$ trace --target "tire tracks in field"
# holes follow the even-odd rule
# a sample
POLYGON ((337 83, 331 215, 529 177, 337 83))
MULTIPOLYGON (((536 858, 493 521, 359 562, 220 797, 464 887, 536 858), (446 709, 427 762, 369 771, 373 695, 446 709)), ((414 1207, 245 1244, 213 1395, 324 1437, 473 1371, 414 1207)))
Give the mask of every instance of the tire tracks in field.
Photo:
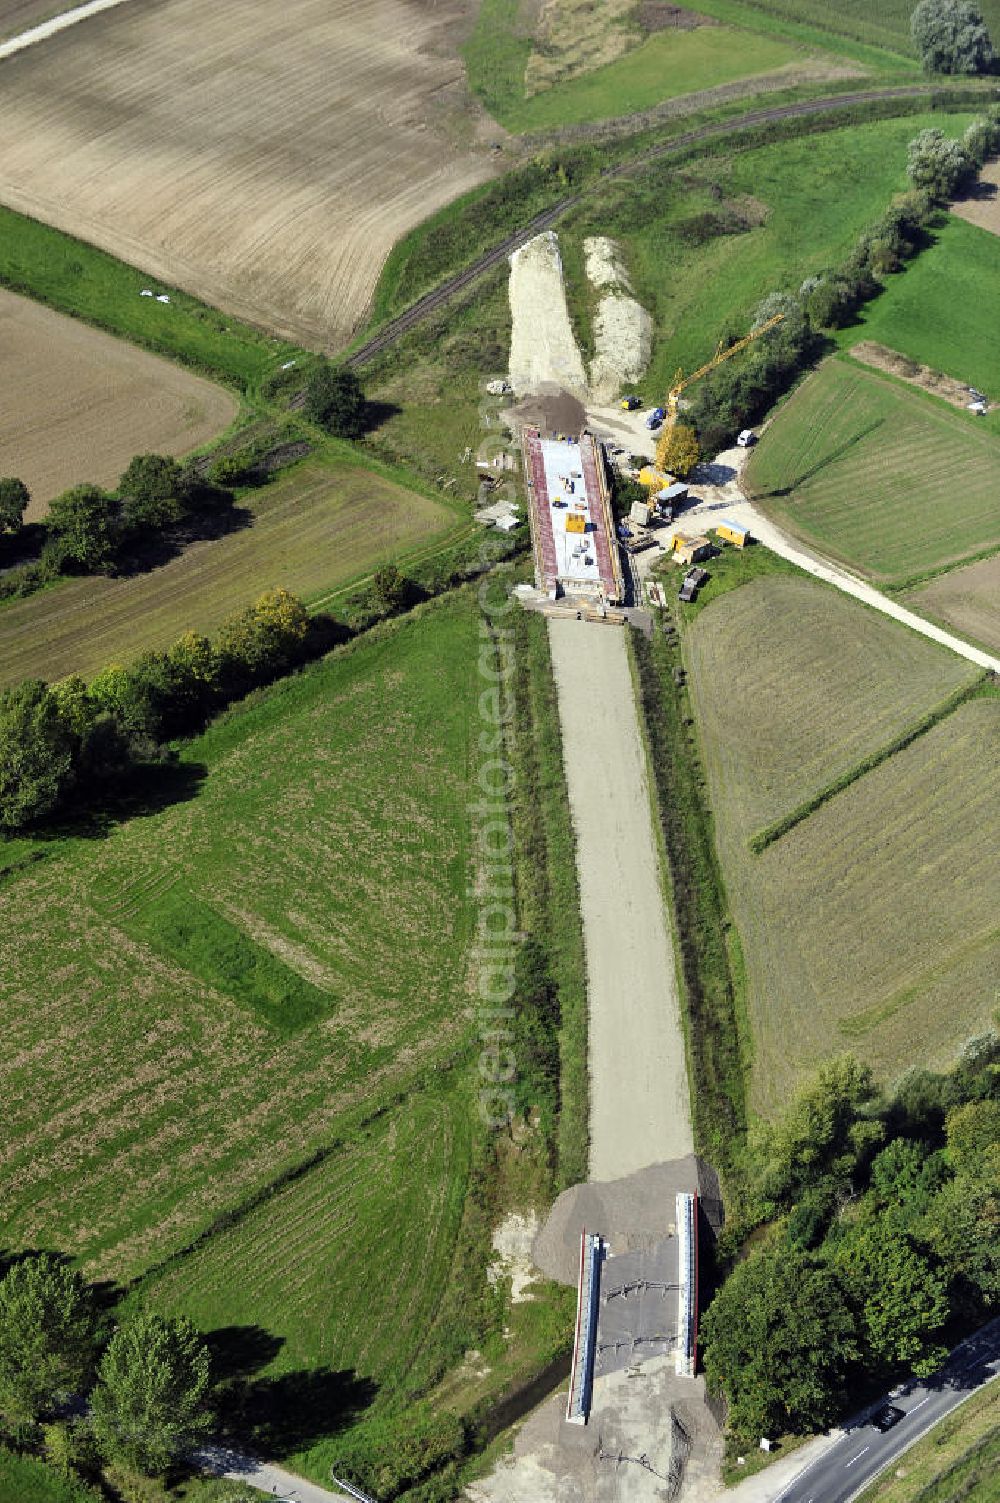
MULTIPOLYGON (((784 120, 805 119, 883 100, 907 100, 939 92, 934 85, 915 84, 864 90, 757 109, 728 120, 716 122, 680 134, 645 150, 641 155, 603 170, 597 181, 610 181, 628 176, 649 161, 674 154, 707 140, 750 131, 758 126, 784 120)), ((551 228, 582 201, 583 194, 569 194, 475 260, 469 266, 419 298, 346 357, 346 363, 355 368, 366 365, 466 289, 480 280, 533 238, 551 228)))

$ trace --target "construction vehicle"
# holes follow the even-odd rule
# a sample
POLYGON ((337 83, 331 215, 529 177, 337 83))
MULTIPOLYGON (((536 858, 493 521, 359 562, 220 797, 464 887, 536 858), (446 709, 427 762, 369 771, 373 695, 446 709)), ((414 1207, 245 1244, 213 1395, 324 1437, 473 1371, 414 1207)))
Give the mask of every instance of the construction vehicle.
POLYGON ((641 399, 638 395, 631 394, 622 398, 619 405, 621 410, 626 411, 633 411, 638 409, 642 406, 641 399))

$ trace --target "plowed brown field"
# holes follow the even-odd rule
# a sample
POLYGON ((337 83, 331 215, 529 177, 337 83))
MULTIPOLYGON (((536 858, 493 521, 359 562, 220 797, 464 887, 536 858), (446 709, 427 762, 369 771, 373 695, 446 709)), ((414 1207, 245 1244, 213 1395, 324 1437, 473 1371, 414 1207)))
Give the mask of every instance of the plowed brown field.
POLYGON ((0 201, 79 236, 235 314, 329 349, 343 344, 364 314, 385 256, 399 235, 491 172, 486 153, 473 145, 481 116, 468 98, 454 33, 465 9, 462 0, 283 0, 164 0, 156 5, 126 5, 103 13, 5 62, 0 110, 0 201))
POLYGON ((29 517, 42 516, 49 500, 69 486, 87 480, 112 487, 135 453, 157 452, 181 455, 204 443, 226 428, 238 412, 238 401, 229 391, 174 364, 18 296, 0 289, 0 388, 5 393, 0 413, 0 474, 20 476, 33 494, 29 517))

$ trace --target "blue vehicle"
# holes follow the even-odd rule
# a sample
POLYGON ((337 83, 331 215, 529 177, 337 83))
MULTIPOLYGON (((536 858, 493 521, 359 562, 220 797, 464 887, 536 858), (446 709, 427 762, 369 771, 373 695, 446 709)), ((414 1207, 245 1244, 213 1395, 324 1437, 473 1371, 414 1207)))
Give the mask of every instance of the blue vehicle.
POLYGON ((660 407, 656 407, 649 415, 646 420, 646 427, 651 430, 660 426, 664 421, 666 414, 665 408, 660 407))

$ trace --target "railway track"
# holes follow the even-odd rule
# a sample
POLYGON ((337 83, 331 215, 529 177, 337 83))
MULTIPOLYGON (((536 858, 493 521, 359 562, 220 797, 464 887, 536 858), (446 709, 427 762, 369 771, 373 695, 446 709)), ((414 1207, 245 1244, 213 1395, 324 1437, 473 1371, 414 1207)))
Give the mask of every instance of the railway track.
MULTIPOLYGON (((582 200, 580 193, 566 196, 470 264, 465 269, 421 297, 406 310, 383 326, 375 335, 346 358, 346 363, 356 368, 366 364, 399 341, 408 332, 491 271, 538 234, 551 228, 582 200)), ((935 88, 924 83, 890 88, 864 90, 759 109, 735 118, 710 124, 674 137, 648 149, 639 156, 602 171, 601 179, 611 180, 627 176, 650 160, 672 155, 703 141, 749 130, 761 125, 788 119, 807 118, 881 100, 906 99, 934 94, 935 88)))

